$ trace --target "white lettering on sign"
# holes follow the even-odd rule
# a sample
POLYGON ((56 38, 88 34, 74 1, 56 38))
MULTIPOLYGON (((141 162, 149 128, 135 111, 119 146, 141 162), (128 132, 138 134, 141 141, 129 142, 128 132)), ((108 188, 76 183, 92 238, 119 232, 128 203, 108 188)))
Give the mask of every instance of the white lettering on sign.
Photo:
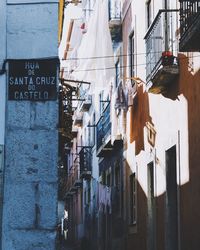
POLYGON ((36 84, 39 85, 55 85, 56 83, 56 78, 54 77, 36 77, 36 84))
POLYGON ((38 101, 55 100, 57 97, 57 68, 58 70, 57 64, 57 60, 47 60, 33 59, 29 60, 22 60, 10 61, 9 66, 8 87, 9 91, 8 96, 9 100, 21 100, 38 101))
POLYGON ((19 91, 15 91, 14 95, 14 99, 17 100, 47 100, 49 97, 49 93, 46 91, 42 92, 38 91, 24 91, 26 92, 19 91))
POLYGON ((28 70, 28 75, 35 75, 35 71, 33 70, 28 70))
POLYGON ((30 92, 30 90, 34 91, 35 89, 35 85, 28 85, 28 89, 30 92))
POLYGON ((56 83, 56 77, 45 77, 41 76, 43 77, 35 77, 37 78, 29 77, 10 77, 9 80, 9 85, 28 85, 32 84, 41 85, 55 85, 56 83))
POLYGON ((30 70, 40 69, 39 68, 39 63, 37 62, 31 62, 27 61, 29 62, 25 62, 25 69, 30 70))

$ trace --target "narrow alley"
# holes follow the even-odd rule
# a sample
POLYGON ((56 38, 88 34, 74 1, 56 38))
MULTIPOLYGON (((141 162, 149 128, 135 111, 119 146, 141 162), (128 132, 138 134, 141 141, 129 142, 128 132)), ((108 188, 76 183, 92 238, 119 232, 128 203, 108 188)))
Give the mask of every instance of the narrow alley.
POLYGON ((200 37, 200 1, 148 0, 139 1, 123 0, 86 0, 84 1, 68 1, 65 6, 62 38, 59 49, 61 61, 60 86, 60 119, 59 138, 60 180, 59 191, 65 214, 62 220, 67 220, 67 239, 76 249, 123 250, 199 250, 198 222, 200 203, 198 196, 200 170, 198 168, 198 158, 200 134, 198 130, 199 125, 200 79, 199 41, 200 37), (84 240, 87 247, 80 246, 84 240))
POLYGON ((5 0, 0 0, 0 246, 0 250, 200 250, 200 194, 200 170, 199 165, 200 135, 200 0, 5 0))

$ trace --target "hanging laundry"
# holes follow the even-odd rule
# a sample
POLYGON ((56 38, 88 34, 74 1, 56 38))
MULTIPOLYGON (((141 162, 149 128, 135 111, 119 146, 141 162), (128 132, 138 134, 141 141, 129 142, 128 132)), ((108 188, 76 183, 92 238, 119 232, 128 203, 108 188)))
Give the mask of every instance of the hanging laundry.
POLYGON ((106 194, 105 197, 106 195, 106 200, 105 207, 108 207, 109 209, 109 211, 110 215, 112 211, 111 200, 111 187, 107 187, 106 185, 106 192, 105 190, 106 194))
POLYGON ((126 83, 127 93, 128 91, 127 96, 127 102, 128 106, 132 106, 133 104, 134 97, 136 96, 137 92, 137 85, 134 81, 133 84, 131 80, 127 80, 126 83))
POLYGON ((95 2, 94 10, 88 23, 87 28, 87 33, 84 34, 80 45, 78 49, 77 56, 79 58, 77 68, 74 70, 73 75, 74 79, 86 81, 90 82, 90 94, 99 94, 100 91, 107 88, 107 84, 109 83, 111 78, 115 77, 115 73, 114 54, 112 45, 112 41, 109 26, 108 19, 108 0, 101 1, 99 0, 95 2))
POLYGON ((109 212, 110 214, 112 210, 111 205, 111 187, 106 186, 101 184, 99 184, 99 211, 105 213, 106 213, 107 207, 109 208, 109 212))
POLYGON ((111 143, 113 144, 117 136, 118 130, 118 120, 117 113, 115 107, 115 95, 113 90, 113 86, 111 86, 110 91, 110 100, 111 100, 110 104, 111 110, 110 108, 111 115, 110 113, 112 123, 111 124, 111 143))
POLYGON ((123 88, 123 87, 122 80, 117 88, 116 94, 115 105, 115 109, 123 109, 127 110, 127 100, 125 92, 123 88))

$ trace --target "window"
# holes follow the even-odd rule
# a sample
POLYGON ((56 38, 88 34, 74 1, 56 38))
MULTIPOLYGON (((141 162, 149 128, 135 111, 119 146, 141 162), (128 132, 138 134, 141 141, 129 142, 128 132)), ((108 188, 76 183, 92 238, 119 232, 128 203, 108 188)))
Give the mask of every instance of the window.
POLYGON ((92 140, 92 145, 96 144, 95 143, 95 134, 96 126, 95 128, 96 120, 96 116, 94 112, 93 114, 93 123, 92 121, 93 127, 92 126, 93 131, 92 140))
POLYGON ((89 205, 89 204, 91 200, 91 185, 90 180, 87 184, 87 188, 84 192, 84 205, 89 205))
POLYGON ((83 221, 83 192, 81 189, 80 194, 80 199, 81 213, 81 221, 83 221))
POLYGON ((91 124, 89 121, 88 126, 88 146, 91 146, 92 144, 91 131, 91 124))
POLYGON ((87 127, 85 127, 84 130, 84 146, 85 144, 85 143, 89 141, 89 135, 87 129, 87 127))
POLYGON ((100 114, 102 115, 104 109, 103 96, 103 92, 100 92, 99 96, 99 100, 100 104, 99 103, 100 107, 100 114))
POLYGON ((84 204, 86 207, 87 201, 87 193, 85 189, 84 194, 84 204))
POLYGON ((120 61, 119 58, 115 65, 116 73, 116 89, 119 85, 120 81, 120 77, 121 73, 120 75, 121 71, 121 68, 120 70, 121 64, 120 66, 120 61))
POLYGON ((148 29, 151 24, 152 20, 152 4, 151 0, 148 0, 146 4, 147 12, 147 27, 148 29))
POLYGON ((108 173, 106 179, 106 184, 108 187, 111 186, 111 175, 112 174, 108 173))
POLYGON ((115 185, 118 189, 119 191, 120 181, 120 170, 119 166, 116 166, 115 171, 115 185))
POLYGON ((130 58, 129 56, 130 64, 130 77, 134 77, 135 73, 134 60, 134 32, 132 32, 129 37, 129 46, 130 50, 129 48, 130 54, 130 58))
POLYGON ((156 216, 155 213, 156 209, 155 207, 154 182, 154 164, 155 163, 151 162, 147 165, 147 202, 148 220, 148 235, 147 240, 149 248, 149 250, 153 250, 156 249, 156 227, 155 220, 156 216))
POLYGON ((102 177, 102 185, 106 185, 106 174, 104 170, 101 175, 102 177))
POLYGON ((130 223, 132 224, 136 224, 136 212, 137 214, 136 203, 137 202, 136 195, 137 190, 136 183, 136 178, 135 173, 134 173, 130 175, 130 223))
POLYGON ((89 204, 91 200, 91 192, 90 181, 88 184, 88 200, 87 198, 88 204, 89 204))
POLYGON ((122 215, 122 202, 123 200, 121 196, 122 194, 121 195, 120 184, 120 167, 118 162, 117 162, 114 173, 114 183, 115 187, 114 191, 115 203, 115 211, 118 215, 118 216, 122 215))

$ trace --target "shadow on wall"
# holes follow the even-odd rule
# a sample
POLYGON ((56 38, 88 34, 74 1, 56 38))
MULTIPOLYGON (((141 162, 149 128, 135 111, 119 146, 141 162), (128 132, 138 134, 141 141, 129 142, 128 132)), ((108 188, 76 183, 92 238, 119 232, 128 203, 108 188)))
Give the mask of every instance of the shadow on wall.
POLYGON ((199 158, 200 144, 200 104, 200 69, 195 72, 193 68, 193 64, 192 62, 194 58, 189 58, 183 54, 179 54, 180 69, 180 73, 178 81, 173 83, 170 87, 165 97, 173 100, 178 99, 178 95, 182 95, 186 98, 188 107, 188 137, 189 159, 189 171, 190 181, 185 185, 181 186, 180 195, 180 205, 181 209, 180 213, 181 227, 181 237, 182 243, 181 250, 186 250, 191 249, 197 250, 199 245, 199 237, 200 231, 198 223, 200 220, 200 201, 199 197, 200 183, 199 181, 200 177, 200 170, 199 166, 200 162, 199 158))
POLYGON ((191 60, 183 54, 180 54, 180 74, 178 86, 179 86, 179 90, 178 94, 183 94, 187 101, 188 105, 188 122, 189 162, 190 181, 185 185, 181 187, 180 195, 181 219, 181 238, 183 242, 181 249, 184 250, 190 249, 195 250, 199 249, 199 240, 200 230, 199 226, 200 216, 200 201, 199 197, 200 183, 200 170, 199 166, 200 162, 199 158, 200 144, 200 131, 199 133, 200 125, 200 70, 194 72, 192 68, 191 60))
MULTIPOLYGON (((179 100, 179 96, 183 95, 187 101, 188 111, 188 129, 189 161, 189 173, 190 179, 188 183, 178 187, 180 200, 180 232, 181 250, 198 250, 199 246, 199 241, 200 229, 198 223, 200 220, 200 201, 199 197, 200 183, 200 170, 199 166, 200 162, 199 158, 200 144, 200 134, 199 130, 200 126, 200 70, 193 72, 191 65, 190 59, 183 54, 179 54, 180 64, 180 74, 178 79, 169 85, 168 90, 163 96, 172 100, 179 100)), ((143 91, 143 86, 139 86, 136 98, 135 98, 133 107, 131 107, 131 128, 130 143, 135 142, 135 154, 138 155, 144 148, 144 129, 147 121, 152 123, 152 119, 149 113, 149 104, 148 93, 143 91)), ((144 244, 144 235, 146 235, 145 230, 147 230, 147 222, 144 218, 147 216, 147 199, 138 182, 138 220, 137 233, 133 234, 128 234, 127 249, 133 249, 130 247, 135 246, 136 250, 148 249, 144 246, 140 248, 139 244, 144 244)), ((156 210, 156 240, 157 250, 161 250, 165 249, 165 245, 164 241, 165 235, 165 219, 166 193, 160 196, 155 198, 156 210)), ((180 166, 181 169, 184 166, 180 166)))
POLYGON ((151 123, 152 125, 152 119, 149 113, 149 100, 148 93, 144 91, 145 86, 142 85, 138 86, 137 95, 135 96, 133 105, 130 109, 130 143, 135 142, 135 154, 138 155, 142 149, 143 151, 144 149, 144 126, 145 128, 147 122, 151 123))

